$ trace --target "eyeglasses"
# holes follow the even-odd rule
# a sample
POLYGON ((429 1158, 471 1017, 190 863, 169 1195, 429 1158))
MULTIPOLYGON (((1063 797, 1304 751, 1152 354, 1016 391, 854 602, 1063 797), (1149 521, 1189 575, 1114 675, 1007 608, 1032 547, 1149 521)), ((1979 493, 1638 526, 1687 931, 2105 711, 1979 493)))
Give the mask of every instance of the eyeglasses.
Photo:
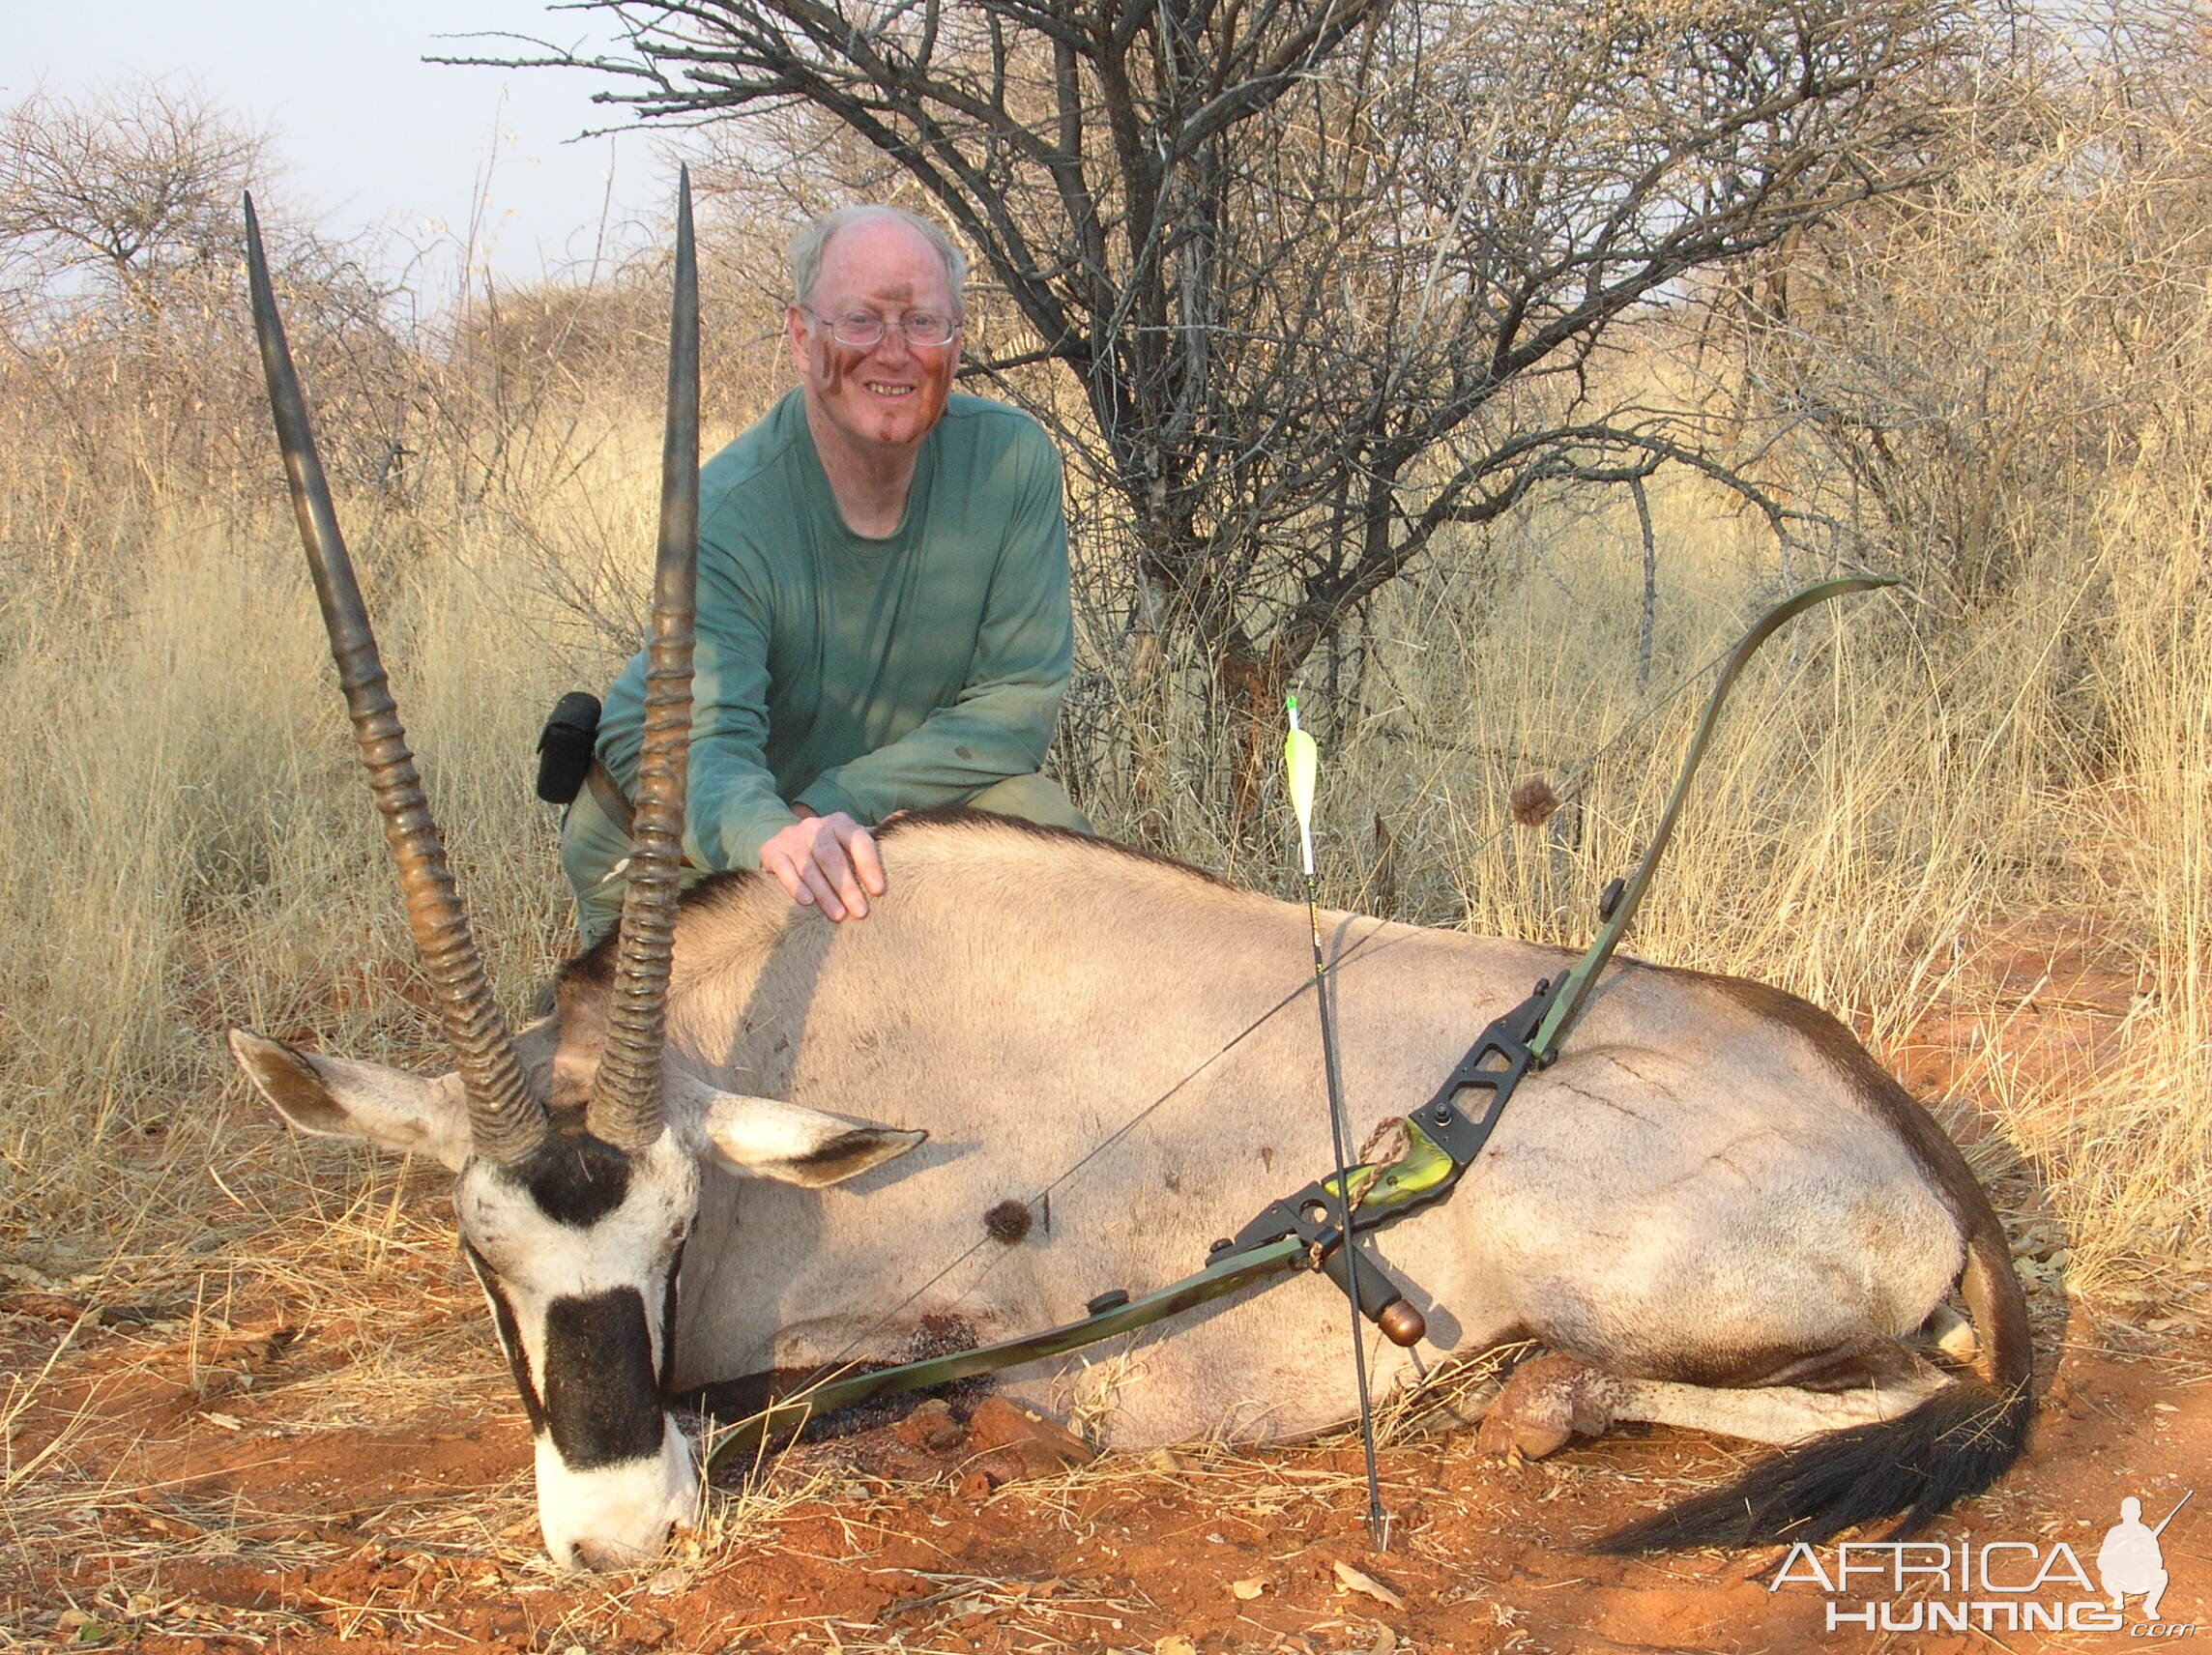
POLYGON ((870 348, 879 344, 889 331, 895 328, 910 346, 938 349, 950 343, 959 331, 959 319, 927 312, 912 312, 896 323, 869 311, 853 311, 831 318, 810 311, 806 312, 815 321, 828 326, 836 342, 854 348, 870 348))

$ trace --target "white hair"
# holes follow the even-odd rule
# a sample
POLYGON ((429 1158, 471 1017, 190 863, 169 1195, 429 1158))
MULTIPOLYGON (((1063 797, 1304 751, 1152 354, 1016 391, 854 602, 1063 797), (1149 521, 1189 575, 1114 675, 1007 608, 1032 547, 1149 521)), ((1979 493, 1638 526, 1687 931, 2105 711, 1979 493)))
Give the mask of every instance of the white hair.
POLYGON ((912 212, 883 204, 860 204, 838 208, 819 217, 793 236, 787 247, 793 302, 801 307, 808 307, 819 276, 827 245, 841 230, 865 222, 890 220, 909 226, 927 241, 942 260, 956 315, 962 310, 961 296, 967 271, 967 257, 940 225, 912 212))

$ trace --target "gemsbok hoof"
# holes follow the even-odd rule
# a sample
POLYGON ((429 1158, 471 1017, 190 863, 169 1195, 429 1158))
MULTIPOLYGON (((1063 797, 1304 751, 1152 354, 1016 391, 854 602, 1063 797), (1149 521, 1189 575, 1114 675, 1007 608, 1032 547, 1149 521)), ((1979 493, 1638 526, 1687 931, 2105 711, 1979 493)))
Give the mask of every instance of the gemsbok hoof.
POLYGON ((1577 1433, 1599 1437, 1614 1423, 1613 1403, 1618 1380, 1564 1354, 1545 1354, 1519 1364, 1486 1412, 1477 1433, 1477 1447, 1486 1452, 1529 1460, 1542 1459, 1562 1449, 1577 1433))

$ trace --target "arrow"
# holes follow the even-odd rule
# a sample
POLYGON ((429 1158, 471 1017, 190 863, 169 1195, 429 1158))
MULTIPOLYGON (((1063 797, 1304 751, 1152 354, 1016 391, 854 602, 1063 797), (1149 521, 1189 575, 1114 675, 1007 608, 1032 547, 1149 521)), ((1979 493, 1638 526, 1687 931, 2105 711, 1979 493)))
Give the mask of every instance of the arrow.
POLYGON ((1358 1268, 1353 1267, 1357 1239, 1352 1225, 1348 1172, 1351 1156, 1331 1003, 1331 989, 1321 935, 1311 817, 1319 770, 1318 745, 1299 725, 1295 696, 1285 698, 1289 728, 1285 742, 1286 778, 1299 828, 1302 870, 1307 894, 1312 952, 1335 1170, 1334 1188, 1340 1244, 1346 1251, 1345 1286, 1350 1302, 1353 1354, 1368 1495, 1367 1524, 1371 1547, 1378 1553, 1387 1549, 1388 1518, 1382 1505, 1370 1393, 1364 1351, 1358 1268))

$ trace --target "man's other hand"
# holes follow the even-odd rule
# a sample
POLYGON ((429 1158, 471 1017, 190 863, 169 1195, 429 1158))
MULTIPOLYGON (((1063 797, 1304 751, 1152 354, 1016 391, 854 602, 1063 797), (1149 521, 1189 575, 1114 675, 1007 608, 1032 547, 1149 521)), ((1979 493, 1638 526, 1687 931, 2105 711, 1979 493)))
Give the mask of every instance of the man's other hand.
POLYGON ((801 819, 764 841, 759 854, 760 865, 775 877, 795 903, 818 907, 831 921, 866 917, 868 896, 881 896, 888 887, 872 833, 842 811, 820 817, 802 805, 794 806, 801 819))

